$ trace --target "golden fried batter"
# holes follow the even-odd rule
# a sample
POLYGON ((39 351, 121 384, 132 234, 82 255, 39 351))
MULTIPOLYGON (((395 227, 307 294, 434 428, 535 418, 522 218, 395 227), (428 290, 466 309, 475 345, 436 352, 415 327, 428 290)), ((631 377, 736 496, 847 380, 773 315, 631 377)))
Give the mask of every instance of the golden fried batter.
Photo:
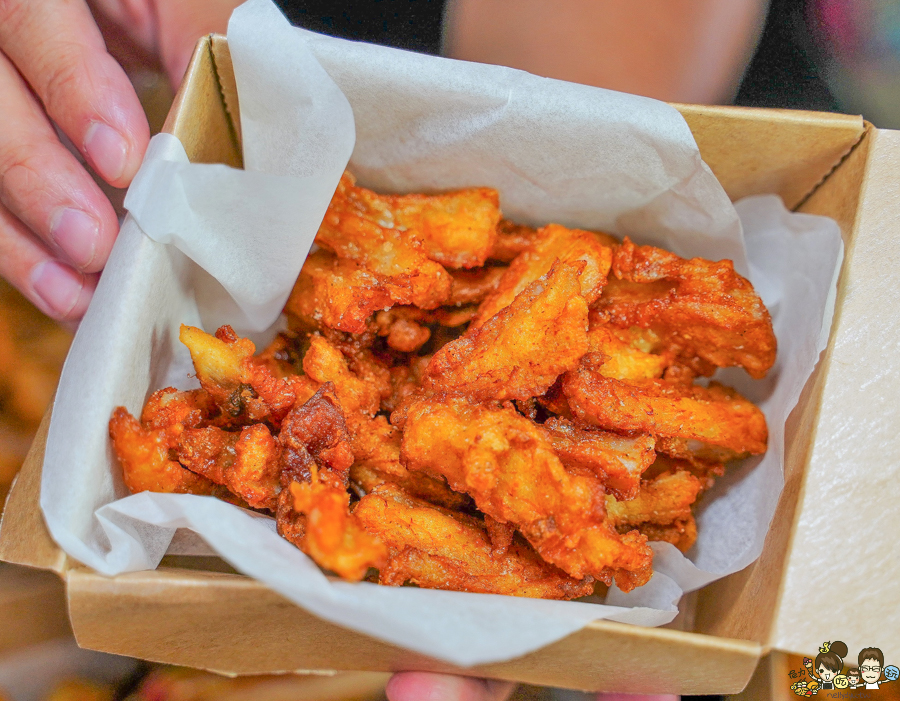
POLYGON ((460 393, 474 401, 520 399, 526 399, 543 394, 553 383, 559 375, 575 366, 587 347, 587 306, 580 292, 579 272, 585 263, 555 265, 547 274, 530 284, 510 305, 480 328, 471 329, 458 339, 443 346, 433 357, 426 370, 422 385, 427 391, 460 393))
POLYGON ((541 560, 531 548, 518 540, 511 541, 505 552, 499 552, 493 545, 484 525, 476 518, 447 510, 410 496, 394 484, 384 484, 362 498, 353 513, 370 533, 375 534, 388 545, 390 557, 380 572, 380 583, 397 586, 411 582, 421 587, 555 599, 570 599, 591 594, 594 586, 590 579, 579 581, 541 560))
POLYGON ((643 523, 666 525, 678 519, 687 519, 691 514, 691 507, 701 490, 701 484, 698 478, 686 471, 665 472, 642 483, 639 493, 631 500, 618 500, 610 494, 606 498, 607 519, 614 526, 631 528, 643 523))
POLYGON ((610 323, 625 328, 636 326, 653 330, 669 350, 698 374, 710 375, 715 367, 742 366, 754 378, 762 378, 775 361, 776 342, 769 313, 749 282, 734 271, 732 261, 713 262, 698 258, 686 260, 672 253, 650 246, 635 246, 627 237, 614 256, 610 282, 597 304, 597 310, 606 315, 610 323))
POLYGON ((179 438, 176 453, 180 464, 194 472, 222 485, 255 508, 275 510, 280 489, 279 476, 280 446, 263 423, 242 428, 239 433, 227 431, 214 427, 186 429, 179 438))
POLYGON ((652 553, 638 533, 621 536, 606 522, 604 489, 596 477, 569 473, 557 457, 547 434, 530 420, 509 409, 494 409, 469 404, 463 400, 441 397, 416 402, 409 408, 401 449, 401 457, 408 469, 446 478, 452 489, 469 493, 481 511, 501 523, 513 523, 543 558, 579 579, 589 576, 609 583, 614 575, 620 587, 630 588, 649 578, 652 553))
POLYGON ((284 309, 285 313, 297 323, 307 327, 318 328, 323 325, 336 330, 354 333, 366 332, 366 322, 375 311, 388 308, 397 303, 409 303, 410 297, 405 284, 393 284, 390 279, 373 273, 351 260, 340 258, 325 250, 319 250, 309 255, 292 290, 284 309))
POLYGON ((396 228, 388 205, 377 195, 354 185, 352 177, 346 172, 340 182, 315 239, 316 243, 344 259, 355 263, 381 279, 382 284, 393 285, 392 296, 398 303, 412 304, 424 309, 433 309, 446 301, 450 294, 451 278, 441 265, 428 257, 428 253, 421 241, 413 232, 396 228))
POLYGON ((766 452, 767 434, 765 418, 756 406, 729 388, 713 383, 708 388, 672 383, 662 380, 646 380, 624 381, 607 378, 584 364, 563 377, 562 388, 570 408, 579 421, 585 424, 619 432, 638 431, 660 437, 683 438, 729 450, 732 458, 766 452))
POLYGON ((349 494, 343 489, 332 487, 314 479, 311 483, 294 482, 289 486, 294 511, 305 516, 304 536, 296 544, 318 564, 349 581, 358 581, 362 579, 370 567, 383 568, 387 550, 381 541, 363 528, 358 519, 349 509, 349 494))
POLYGON ((169 439, 164 429, 145 429, 124 407, 117 407, 110 421, 109 428, 114 450, 123 469, 125 484, 132 493, 146 491, 170 493, 187 493, 205 495, 221 495, 222 490, 212 481, 185 468, 176 461, 169 459, 169 439))
POLYGON ((518 295, 536 280, 547 274, 557 259, 564 263, 584 262, 580 278, 580 292, 589 306, 599 297, 607 278, 612 258, 612 249, 606 245, 592 232, 567 228, 552 224, 539 230, 534 245, 513 260, 494 291, 480 305, 478 314, 471 324, 476 327, 482 325, 500 311, 509 306, 518 295))
POLYGON ((564 418, 554 417, 547 420, 543 425, 557 455, 568 470, 583 469, 601 479, 607 491, 622 500, 634 498, 638 492, 642 473, 654 462, 656 455, 654 449, 655 441, 650 435, 638 435, 634 437, 627 437, 601 430, 580 428, 564 418))
POLYGON ((501 266, 487 266, 474 270, 455 270, 450 272, 453 281, 450 296, 446 303, 449 306, 461 306, 479 303, 496 289, 508 268, 501 266))

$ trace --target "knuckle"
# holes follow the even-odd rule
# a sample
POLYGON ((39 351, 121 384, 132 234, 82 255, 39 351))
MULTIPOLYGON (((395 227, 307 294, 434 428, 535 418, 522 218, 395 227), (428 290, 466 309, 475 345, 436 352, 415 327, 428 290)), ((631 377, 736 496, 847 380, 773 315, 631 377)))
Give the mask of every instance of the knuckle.
POLYGON ((16 31, 25 17, 28 4, 27 0, 0 0, 0 26, 3 27, 4 33, 16 31))

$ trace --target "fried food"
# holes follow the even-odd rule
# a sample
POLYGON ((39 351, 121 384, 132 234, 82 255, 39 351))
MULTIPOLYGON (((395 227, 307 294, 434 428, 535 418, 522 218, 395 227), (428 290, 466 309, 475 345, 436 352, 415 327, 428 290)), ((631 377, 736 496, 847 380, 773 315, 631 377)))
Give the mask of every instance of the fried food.
POLYGON ((480 305, 478 314, 471 324, 475 327, 481 326, 496 314, 511 304, 516 297, 532 283, 548 273, 556 261, 564 263, 584 263, 579 280, 581 287, 580 292, 589 306, 599 297, 606 282, 612 259, 612 249, 592 232, 567 228, 552 224, 538 231, 534 244, 514 259, 500 280, 496 288, 480 305))
POLYGON ((379 276, 384 284, 390 284, 397 303, 412 304, 424 309, 433 309, 446 301, 450 294, 451 278, 441 264, 430 259, 417 229, 399 229, 389 203, 379 196, 354 185, 352 177, 346 172, 340 182, 315 239, 316 243, 343 259, 357 264, 373 275, 379 276))
POLYGON ((444 478, 453 490, 468 493, 482 512, 501 523, 513 523, 543 558, 578 579, 590 576, 609 584, 614 576, 620 587, 630 588, 632 581, 645 581, 650 575, 651 552, 639 534, 618 535, 606 520, 604 491, 601 481, 595 477, 569 473, 554 452, 551 441, 539 426, 509 409, 495 409, 470 404, 464 400, 443 398, 417 401, 408 411, 400 455, 409 469, 444 478))
POLYGON ((587 348, 587 305, 581 294, 580 274, 584 263, 574 264, 555 264, 547 274, 531 283, 510 305, 479 328, 469 330, 459 339, 443 346, 434 356, 426 369, 422 384, 426 391, 464 394, 472 401, 526 399, 543 394, 561 373, 574 367, 587 348))
POLYGON ((607 378, 591 367, 583 365, 563 377, 562 387, 568 406, 582 424, 620 432, 638 431, 660 437, 686 439, 719 448, 733 459, 762 453, 766 451, 767 429, 764 416, 757 407, 734 391, 716 383, 710 383, 709 387, 689 386, 658 380, 644 380, 624 381, 607 378))
POLYGON ((667 251, 650 246, 636 246, 627 238, 616 250, 612 265, 613 274, 596 306, 611 325, 626 328, 634 326, 655 331, 664 346, 699 375, 710 375, 716 367, 742 366, 753 378, 760 379, 774 363, 777 345, 769 313, 749 282, 735 272, 731 260, 713 262, 698 258, 687 260, 667 251))
POLYGON ((169 458, 170 444, 165 429, 145 429, 124 407, 117 407, 110 421, 109 430, 115 452, 122 467, 125 484, 132 493, 147 491, 169 493, 186 493, 204 495, 221 495, 224 490, 218 489, 216 484, 207 478, 183 467, 178 461, 169 458))
POLYGON ((642 473, 656 460, 655 441, 653 437, 645 434, 629 437, 601 430, 580 428, 564 418, 554 417, 547 420, 543 426, 557 455, 569 471, 584 470, 601 478, 607 491, 622 500, 632 499, 638 494, 642 473))
POLYGON ((412 497, 394 484, 383 484, 362 498, 353 513, 370 533, 377 534, 388 546, 389 558, 380 571, 379 583, 398 586, 410 582, 425 588, 447 588, 462 591, 555 599, 570 599, 591 594, 594 586, 590 579, 576 580, 542 560, 529 546, 515 538, 503 553, 494 547, 483 522, 474 517, 449 510, 412 497))
POLYGON ((725 261, 685 260, 664 251, 553 223, 536 230, 500 219, 497 192, 482 188, 437 195, 380 195, 360 187, 345 173, 316 237, 321 249, 308 257, 285 308, 289 327, 257 356, 253 344, 224 325, 214 335, 183 325, 180 337, 190 351, 201 388, 185 391, 166 388, 151 395, 139 422, 119 407, 109 428, 129 488, 217 495, 234 503, 274 513, 278 532, 327 570, 347 580, 374 579, 386 584, 562 599, 584 596, 614 582, 624 592, 645 584, 652 575, 652 541, 666 541, 686 552, 698 537, 692 507, 732 460, 766 451, 767 427, 761 410, 729 388, 695 383, 719 366, 739 365, 759 377, 774 361, 775 342, 768 314, 751 286, 725 261))

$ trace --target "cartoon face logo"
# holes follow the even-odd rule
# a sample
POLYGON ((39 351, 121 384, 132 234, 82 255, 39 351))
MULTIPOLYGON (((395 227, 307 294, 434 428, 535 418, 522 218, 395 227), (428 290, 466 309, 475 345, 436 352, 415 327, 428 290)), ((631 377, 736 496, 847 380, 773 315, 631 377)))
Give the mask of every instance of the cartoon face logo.
POLYGON ((868 659, 863 661, 863 663, 860 667, 861 677, 867 683, 873 683, 877 682, 881 675, 882 669, 877 660, 873 659, 868 659))
POLYGON ((837 675, 834 679, 834 684, 835 688, 839 689, 843 689, 849 687, 849 681, 846 675, 837 675))
POLYGON ((821 664, 817 671, 818 675, 822 680, 827 682, 832 680, 835 677, 836 673, 835 671, 828 669, 821 664))
POLYGON ((887 680, 893 681, 897 680, 900 676, 900 668, 894 665, 890 665, 884 668, 884 674, 887 680))

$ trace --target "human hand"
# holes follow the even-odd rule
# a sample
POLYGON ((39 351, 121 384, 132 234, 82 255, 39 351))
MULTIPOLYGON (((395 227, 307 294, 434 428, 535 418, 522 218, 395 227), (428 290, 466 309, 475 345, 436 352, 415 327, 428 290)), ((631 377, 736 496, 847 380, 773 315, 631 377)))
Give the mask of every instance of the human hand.
MULTIPOLYGON (((506 701, 512 694, 516 685, 509 682, 421 672, 402 672, 394 675, 388 683, 386 691, 389 701, 506 701)), ((593 697, 596 701, 677 701, 678 697, 674 695, 635 695, 612 693, 601 693, 593 697)))
POLYGON ((172 82, 179 82, 197 38, 211 31, 224 31, 231 11, 241 0, 95 0, 93 14, 84 0, 0 0, 0 173, 0 273, 49 316, 62 320, 77 321, 84 313, 119 229, 115 210, 79 160, 61 144, 55 124, 103 180, 115 187, 127 187, 138 168, 150 137, 146 117, 124 70, 108 51, 104 36, 120 58, 164 66, 172 82))

